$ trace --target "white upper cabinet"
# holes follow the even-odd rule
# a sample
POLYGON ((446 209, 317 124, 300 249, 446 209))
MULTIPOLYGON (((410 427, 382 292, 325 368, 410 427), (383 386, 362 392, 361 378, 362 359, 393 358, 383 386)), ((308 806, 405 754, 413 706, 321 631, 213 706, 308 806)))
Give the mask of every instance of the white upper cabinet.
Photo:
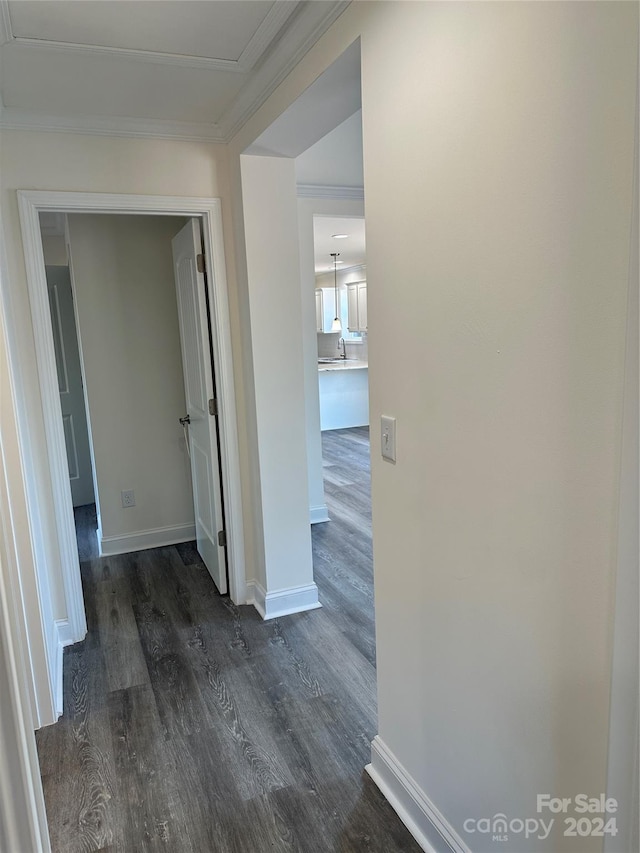
POLYGON ((366 282, 356 282, 351 284, 347 285, 348 328, 349 332, 358 332, 362 333, 367 331, 367 286, 366 282))
MULTIPOLYGON (((331 332, 333 321, 336 315, 335 290, 332 286, 331 288, 316 288, 316 327, 318 332, 323 332, 327 333, 331 332)), ((347 308, 346 304, 347 296, 347 290, 343 287, 338 287, 338 312, 344 330, 346 329, 345 325, 347 313, 347 308)))
POLYGON ((348 323, 348 330, 351 332, 359 331, 358 322, 357 286, 354 284, 347 286, 348 323))
POLYGON ((358 316, 359 330, 362 332, 366 332, 368 328, 367 307, 367 286, 366 282, 361 282, 357 284, 357 292, 358 316))

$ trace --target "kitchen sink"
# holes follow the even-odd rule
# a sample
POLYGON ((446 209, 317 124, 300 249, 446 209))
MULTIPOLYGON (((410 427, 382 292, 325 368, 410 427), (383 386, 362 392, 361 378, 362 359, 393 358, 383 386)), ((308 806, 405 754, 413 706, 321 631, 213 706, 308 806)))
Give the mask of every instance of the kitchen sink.
POLYGON ((327 364, 340 363, 346 360, 340 357, 318 357, 318 364, 327 364))

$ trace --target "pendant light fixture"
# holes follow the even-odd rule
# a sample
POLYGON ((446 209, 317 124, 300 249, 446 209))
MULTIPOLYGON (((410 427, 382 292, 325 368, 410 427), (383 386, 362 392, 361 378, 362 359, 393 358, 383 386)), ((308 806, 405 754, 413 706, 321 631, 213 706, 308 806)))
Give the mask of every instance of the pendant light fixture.
POLYGON ((342 326, 339 314, 339 304, 337 278, 337 258, 339 257, 339 253, 330 253, 334 262, 334 280, 335 302, 335 317, 332 323, 331 331, 342 333, 342 326))

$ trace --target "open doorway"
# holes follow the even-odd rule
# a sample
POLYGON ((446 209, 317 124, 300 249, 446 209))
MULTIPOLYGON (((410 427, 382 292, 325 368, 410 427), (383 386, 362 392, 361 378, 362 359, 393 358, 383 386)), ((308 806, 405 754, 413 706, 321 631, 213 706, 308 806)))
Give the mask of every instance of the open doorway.
MULTIPOLYGON (((226 501, 226 544, 228 557, 230 594, 233 600, 246 600, 239 464, 228 301, 222 231, 221 205, 218 199, 136 196, 107 194, 19 191, 18 198, 37 360, 39 389, 43 409, 49 482, 56 535, 36 555, 36 573, 44 589, 48 589, 51 571, 60 576, 55 586, 59 607, 67 616, 56 620, 55 631, 47 634, 47 658, 43 660, 43 677, 34 680, 36 712, 40 725, 52 723, 62 712, 62 647, 81 640, 86 634, 86 620, 79 565, 64 432, 60 412, 59 386, 39 217, 40 213, 81 214, 147 214, 160 220, 166 217, 195 218, 202 223, 201 242, 206 258, 207 276, 202 288, 202 298, 208 304, 213 334, 206 348, 206 357, 214 356, 222 477, 226 501)), ((37 507, 38 485, 30 478, 26 483, 30 507, 37 507)), ((119 412, 124 420, 136 401, 126 400, 127 405, 119 412)), ((140 358, 152 358, 152 346, 140 358)), ((124 370, 131 371, 133 365, 127 364, 124 370)), ((105 507, 100 507, 101 521, 105 507)))
POLYGON ((198 219, 128 215, 74 214, 64 218, 64 236, 50 234, 50 219, 57 214, 47 214, 41 227, 66 452, 80 554, 103 557, 192 541, 221 594, 228 589, 224 541, 224 512, 220 471, 219 434, 216 414, 209 309, 205 290, 201 227, 198 219))
POLYGON ((318 388, 324 497, 329 523, 315 524, 312 529, 314 576, 328 605, 345 610, 345 632, 370 664, 375 665, 375 641, 372 543, 368 374, 366 250, 364 217, 314 215, 314 259, 318 364, 318 388))
POLYGON ((368 336, 365 230, 364 218, 314 215, 313 221, 314 239, 314 259, 319 400, 320 404, 320 427, 321 431, 369 426, 368 385, 368 336))
MULTIPOLYGON (((257 327, 252 342, 254 374, 267 385, 273 375, 279 376, 277 412, 273 413, 273 394, 257 400, 256 417, 264 437, 264 446, 273 452, 285 434, 289 443, 281 454, 287 465, 279 466, 273 490, 281 516, 286 482, 288 537, 301 536, 300 531, 311 524, 313 539, 330 516, 324 479, 319 383, 331 373, 319 370, 318 357, 354 362, 353 355, 366 351, 366 333, 348 331, 349 301, 357 309, 357 290, 360 286, 363 325, 367 332, 366 275, 362 262, 352 261, 348 285, 340 272, 338 307, 336 312, 331 250, 340 252, 340 241, 332 235, 345 229, 341 226, 329 231, 328 240, 335 244, 325 250, 324 271, 327 281, 317 280, 314 259, 314 226, 323 220, 355 217, 362 228, 364 205, 361 107, 359 79, 359 46, 355 43, 294 102, 275 122, 241 152, 241 161, 248 291, 252 317, 268 318, 291 331, 288 335, 262 337, 262 329, 257 327), (344 335, 329 331, 344 298, 344 335), (301 429, 305 429, 305 456, 299 453, 301 429), (298 509, 306 497, 308 510, 304 519, 298 509), (307 477, 304 483, 303 467, 306 462, 307 477)), ((368 417, 366 370, 341 370, 342 378, 359 373, 364 413, 351 422, 324 421, 324 430, 333 430, 351 423, 367 429, 368 417)), ((267 494, 272 475, 261 455, 263 496, 267 494)), ((373 648, 373 610, 370 606, 371 644, 373 648)), ((368 579, 371 604, 373 600, 371 572, 368 579)), ((340 381, 334 389, 336 397, 341 396, 340 381)))

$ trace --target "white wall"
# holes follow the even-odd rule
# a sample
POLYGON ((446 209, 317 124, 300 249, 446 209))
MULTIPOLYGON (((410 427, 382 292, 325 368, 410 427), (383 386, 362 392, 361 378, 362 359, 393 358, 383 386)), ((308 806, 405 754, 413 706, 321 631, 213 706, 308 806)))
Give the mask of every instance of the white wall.
MULTIPOLYGON (((398 464, 390 467, 374 456, 373 478, 379 689, 379 731, 383 739, 459 832, 466 816, 534 814, 537 792, 605 791, 615 537, 631 204, 638 7, 624 4, 480 4, 395 7, 362 42, 369 305, 372 424, 385 412, 398 418, 398 464), (408 372, 382 354, 377 330, 403 343, 403 362, 421 367, 408 372), (376 285, 393 280, 393 290, 376 285)), ((538 850, 572 849, 560 832, 538 850)), ((475 837, 466 839, 474 851, 493 846, 475 837)), ((599 849, 599 839, 588 839, 582 850, 599 849)))
POLYGON ((363 184, 363 164, 361 111, 359 110, 343 122, 296 158, 296 180, 299 185, 314 185, 361 188, 363 184))
POLYGON ((36 520, 41 516, 37 502, 29 508, 25 485, 26 475, 24 449, 20 442, 16 412, 16 383, 10 367, 7 333, 11 318, 4 237, 0 224, 0 473, 0 533, 2 565, 2 582, 11 616, 7 623, 8 632, 15 648, 25 653, 15 661, 17 668, 26 667, 23 697, 28 697, 29 707, 24 709, 37 726, 51 721, 42 710, 53 706, 55 689, 53 679, 58 651, 58 635, 53 608, 61 596, 57 590, 51 589, 49 575, 45 572, 39 582, 34 570, 36 559, 46 566, 46 556, 41 538, 33 539, 29 511, 36 520))
POLYGON ((49 849, 45 808, 33 729, 39 722, 36 692, 38 684, 44 684, 49 704, 53 704, 53 691, 49 676, 48 641, 53 640, 53 631, 45 636, 42 630, 43 616, 48 617, 50 627, 54 628, 49 597, 47 613, 41 609, 35 575, 29 571, 34 561, 27 516, 26 497, 22 483, 23 471, 15 417, 14 389, 9 368, 6 335, 6 291, 7 277, 5 245, 0 212, 0 850, 31 850, 35 853, 46 853, 49 849), (29 652, 37 662, 38 670, 29 666, 29 652))
POLYGON ((4 555, 0 554, 0 668, 0 849, 7 851, 17 850, 43 851, 51 849, 40 842, 47 837, 45 808, 38 768, 36 747, 33 729, 33 719, 28 711, 27 691, 21 689, 16 667, 17 649, 10 637, 8 615, 10 605, 4 584, 4 555))
POLYGON ((296 236, 298 228, 294 160, 244 155, 242 161, 243 211, 246 246, 247 274, 257 418, 257 446, 260 470, 262 525, 265 559, 264 578, 257 578, 268 593, 276 590, 313 585, 310 530, 309 526, 304 393, 303 388, 303 339, 301 320, 300 264, 296 236))
POLYGON ((186 411, 171 242, 186 220, 172 217, 155 216, 73 215, 68 217, 70 251, 97 483, 102 538, 108 540, 156 530, 158 541, 169 536, 172 529, 194 525, 191 477, 182 428, 178 420, 186 411), (121 504, 121 490, 134 489, 136 506, 124 509, 121 504))
MULTIPOLYGON (((640 604, 638 562, 639 521, 639 407, 638 394, 640 389, 639 326, 639 286, 640 282, 639 245, 639 198, 635 194, 631 233, 632 237, 629 271, 629 293, 627 322, 620 478, 620 501, 618 517, 617 567, 615 583, 615 619, 613 635, 611 698, 607 794, 616 798, 620 806, 619 834, 616 838, 608 838, 605 843, 605 852, 640 849, 640 822, 638 812, 640 805, 639 766, 640 759, 639 728, 640 693, 639 684, 639 610, 640 604)), ((636 137, 635 144, 636 186, 638 186, 638 113, 636 113, 636 137)))
MULTIPOLYGON (((398 464, 373 461, 373 520, 377 626, 380 736, 401 766, 461 836, 465 818, 494 815, 535 816, 537 792, 605 791, 624 343, 630 229, 638 11, 636 4, 477 3, 353 4, 236 137, 230 148, 236 157, 359 35, 361 42, 372 424, 384 413, 398 418, 398 464), (388 359, 387 341, 402 341, 402 359, 388 359)), ((536 851, 571 849, 559 823, 551 839, 536 842, 536 851)), ((463 838, 474 851, 489 848, 492 841, 468 835, 463 838)), ((582 850, 600 849, 599 839, 580 839, 582 850)), ((510 850, 526 849, 512 838, 510 850)))

